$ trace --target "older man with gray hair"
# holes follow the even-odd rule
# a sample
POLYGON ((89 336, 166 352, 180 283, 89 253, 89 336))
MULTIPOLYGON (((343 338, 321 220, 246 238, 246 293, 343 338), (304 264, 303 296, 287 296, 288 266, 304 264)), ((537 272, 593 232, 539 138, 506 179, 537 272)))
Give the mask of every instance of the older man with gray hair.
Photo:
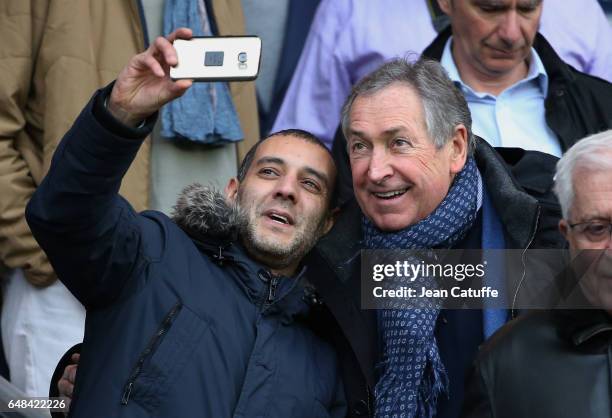
POLYGON ((612 181, 612 129, 581 140, 568 151, 558 163, 555 186, 563 212, 563 218, 559 223, 560 230, 567 240, 572 263, 560 280, 559 286, 566 288, 558 307, 564 308, 533 312, 507 324, 484 346, 478 357, 467 392, 464 415, 471 418, 482 417, 522 417, 555 418, 560 417, 585 418, 610 417, 612 410, 612 384, 610 377, 612 354, 612 181))
MULTIPOLYGON (((465 100, 438 63, 426 60, 410 61, 398 59, 384 65, 356 85, 343 108, 343 129, 346 136, 355 197, 344 206, 335 226, 319 243, 310 256, 311 278, 331 315, 318 321, 329 325, 329 335, 336 336, 350 408, 349 416, 404 417, 457 417, 461 410, 465 374, 483 340, 507 320, 507 311, 418 309, 414 310, 361 310, 359 250, 364 249, 406 249, 455 248, 460 249, 539 248, 560 243, 547 243, 540 229, 544 217, 537 200, 518 187, 500 156, 483 140, 472 135, 470 113, 465 100)), ((515 295, 520 289, 507 289, 515 295)))

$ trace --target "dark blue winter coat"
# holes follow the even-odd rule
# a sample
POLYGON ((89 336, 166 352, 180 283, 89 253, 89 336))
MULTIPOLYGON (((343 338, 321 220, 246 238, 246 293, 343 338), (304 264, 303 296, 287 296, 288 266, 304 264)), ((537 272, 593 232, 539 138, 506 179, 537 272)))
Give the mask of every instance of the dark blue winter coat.
MULTIPOLYGON (((121 180, 143 140, 118 136, 100 115, 102 91, 89 103, 57 148, 49 173, 34 195, 27 209, 27 218, 34 235, 47 254, 59 278, 87 309, 84 341, 70 417, 92 418, 151 417, 211 418, 234 417, 344 417, 346 409, 335 354, 331 348, 308 329, 300 319, 310 309, 305 300, 304 271, 295 278, 275 278, 263 267, 249 258, 238 244, 216 239, 207 240, 206 225, 222 223, 227 220, 197 218, 211 215, 188 205, 199 200, 197 188, 184 201, 191 219, 177 219, 182 228, 162 213, 150 211, 137 214, 118 193, 121 180)), ((142 137, 152 129, 152 120, 136 135, 142 137)))

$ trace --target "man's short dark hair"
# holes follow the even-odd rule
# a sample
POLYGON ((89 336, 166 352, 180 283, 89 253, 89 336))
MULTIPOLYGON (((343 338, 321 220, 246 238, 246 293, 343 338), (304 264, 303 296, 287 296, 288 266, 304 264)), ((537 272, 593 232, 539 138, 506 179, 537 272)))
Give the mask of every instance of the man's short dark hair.
POLYGON ((237 177, 240 182, 243 181, 253 161, 256 152, 260 144, 273 137, 280 136, 292 136, 313 144, 317 145, 326 150, 332 159, 333 160, 331 153, 321 140, 319 138, 307 131, 299 129, 287 129, 279 131, 270 134, 256 143, 247 153, 242 161, 238 171, 237 177))
MULTIPOLYGON (((334 161, 333 156, 330 151, 318 137, 307 131, 300 129, 286 129, 271 133, 256 143, 247 153, 241 163, 237 175, 237 179, 241 182, 243 181, 252 163, 259 145, 270 138, 278 136, 291 136, 305 141, 306 142, 317 145, 326 151, 332 160, 334 161)), ((330 208, 335 206, 337 197, 335 192, 336 188, 335 184, 330 184, 331 192, 330 208)))

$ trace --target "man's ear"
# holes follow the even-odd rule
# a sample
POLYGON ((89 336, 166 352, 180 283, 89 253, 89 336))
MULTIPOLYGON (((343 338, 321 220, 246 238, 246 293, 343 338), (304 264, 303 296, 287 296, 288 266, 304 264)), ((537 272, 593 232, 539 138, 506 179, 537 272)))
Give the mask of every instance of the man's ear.
MULTIPOLYGON (((451 4, 450 0, 437 0, 438 4, 440 8, 446 15, 450 15, 451 6, 450 2, 451 4)), ((464 0, 460 0, 462 1, 464 0)))
POLYGON ((569 225, 567 221, 565 219, 561 219, 558 224, 560 233, 561 233, 567 242, 568 239, 569 225))
POLYGON ((328 233, 331 229, 335 223, 340 212, 340 209, 341 208, 337 207, 330 210, 325 221, 324 232, 323 230, 324 235, 328 233))
POLYGON ((457 174, 462 170, 466 163, 468 151, 468 137, 467 128, 462 124, 458 124, 455 128, 453 136, 449 144, 450 146, 450 170, 452 174, 457 174))
POLYGON ((234 203, 236 200, 239 187, 240 183, 238 179, 236 177, 232 177, 229 181, 224 190, 226 199, 230 202, 234 203))

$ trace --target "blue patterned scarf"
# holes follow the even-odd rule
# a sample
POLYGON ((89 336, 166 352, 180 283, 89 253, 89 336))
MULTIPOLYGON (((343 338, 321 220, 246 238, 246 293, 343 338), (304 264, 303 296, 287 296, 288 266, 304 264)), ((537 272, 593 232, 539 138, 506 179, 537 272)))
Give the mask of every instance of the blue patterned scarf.
MULTIPOLYGON (((376 407, 374 415, 378 418, 427 418, 435 416, 438 395, 447 391, 448 381, 445 369, 440 357, 434 333, 440 306, 427 300, 423 300, 422 305, 414 309, 383 309, 379 311, 379 331, 382 338, 382 374, 375 388, 376 407)), ((397 232, 382 232, 370 221, 364 217, 363 226, 365 246, 369 249, 413 249, 450 248, 465 237, 475 221, 482 197, 482 181, 473 158, 468 158, 465 167, 456 177, 447 195, 439 206, 426 218, 411 226, 397 232)))
MULTIPOLYGON (((188 89, 183 96, 168 103, 161 110, 162 129, 161 134, 164 138, 173 139, 183 139, 211 145, 221 145, 242 140, 244 137, 227 83, 219 82, 198 82, 188 89)), ((167 35, 179 27, 188 27, 192 29, 194 36, 212 36, 209 20, 203 0, 166 0, 164 12, 164 33, 167 35)))

